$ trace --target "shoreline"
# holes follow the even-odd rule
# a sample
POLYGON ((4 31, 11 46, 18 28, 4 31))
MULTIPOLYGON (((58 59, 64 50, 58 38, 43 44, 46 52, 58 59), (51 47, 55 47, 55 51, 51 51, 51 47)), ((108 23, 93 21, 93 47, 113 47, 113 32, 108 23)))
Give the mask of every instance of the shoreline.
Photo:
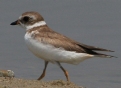
POLYGON ((5 80, 5 77, 0 77, 0 88, 84 88, 84 87, 76 85, 75 83, 65 81, 61 80, 56 80, 48 81, 44 81, 32 80, 17 78, 11 78, 11 80, 8 76, 5 80))

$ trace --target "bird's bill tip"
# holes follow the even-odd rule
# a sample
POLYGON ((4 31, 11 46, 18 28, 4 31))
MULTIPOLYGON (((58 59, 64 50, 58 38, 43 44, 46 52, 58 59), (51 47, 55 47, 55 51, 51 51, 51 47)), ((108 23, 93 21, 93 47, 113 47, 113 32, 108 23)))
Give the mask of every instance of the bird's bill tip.
POLYGON ((19 21, 17 20, 13 22, 9 25, 18 25, 19 23, 19 21))

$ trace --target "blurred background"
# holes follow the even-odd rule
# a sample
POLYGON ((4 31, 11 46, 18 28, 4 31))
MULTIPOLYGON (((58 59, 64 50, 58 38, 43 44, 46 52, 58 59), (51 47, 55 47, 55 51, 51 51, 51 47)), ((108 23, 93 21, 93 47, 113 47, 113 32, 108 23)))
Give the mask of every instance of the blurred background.
MULTIPOLYGON (((4 69, 8 70, 9 69, 14 71, 17 78, 32 79, 37 79, 40 75, 41 74, 44 67, 44 61, 34 56, 27 48, 25 44, 24 39, 25 30, 18 26, 11 26, 10 23, 18 19, 18 18, 23 12, 30 11, 36 11, 40 13, 45 19, 45 20, 49 27, 53 29, 55 31, 63 34, 79 42, 89 45, 95 46, 112 50, 116 51, 115 52, 107 53, 106 54, 117 56, 119 58, 95 58, 89 59, 83 62, 78 65, 62 64, 65 69, 68 70, 70 76, 71 82, 73 82, 78 85, 83 86, 87 88, 121 88, 121 52, 121 40, 120 42, 121 34, 121 1, 119 0, 31 0, 33 1, 27 0, 1 0, 0 3, 0 69, 4 69)), ((48 66, 46 76, 43 80, 47 81, 60 79, 65 80, 66 80, 65 76, 61 70, 57 65, 53 64, 50 63, 48 66)))

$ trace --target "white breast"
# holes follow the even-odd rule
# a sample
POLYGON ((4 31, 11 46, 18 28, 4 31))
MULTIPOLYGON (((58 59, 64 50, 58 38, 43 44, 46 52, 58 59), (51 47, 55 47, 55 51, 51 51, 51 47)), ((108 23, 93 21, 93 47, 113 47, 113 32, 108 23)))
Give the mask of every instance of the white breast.
POLYGON ((78 64, 82 61, 89 58, 93 57, 95 55, 92 55, 84 53, 77 53, 73 51, 67 51, 62 48, 56 48, 53 46, 49 44, 45 44, 36 40, 32 38, 30 34, 26 33, 25 36, 25 41, 30 51, 35 55, 40 58, 44 60, 49 61, 53 63, 56 61, 63 62, 63 63, 78 64))

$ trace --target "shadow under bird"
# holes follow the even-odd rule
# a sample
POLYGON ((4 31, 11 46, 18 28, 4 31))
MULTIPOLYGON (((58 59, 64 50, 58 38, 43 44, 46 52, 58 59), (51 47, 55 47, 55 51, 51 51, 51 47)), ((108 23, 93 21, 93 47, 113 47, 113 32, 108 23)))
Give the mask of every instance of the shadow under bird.
POLYGON ((81 62, 87 59, 94 57, 99 57, 108 58, 115 57, 113 56, 104 54, 96 52, 97 51, 104 51, 113 52, 113 51, 101 48, 96 47, 83 44, 73 40, 63 35, 56 32, 49 28, 44 20, 44 19, 38 12, 30 11, 31 12, 26 12, 21 15, 17 21, 11 23, 11 25, 19 25, 26 29, 26 32, 24 37, 25 41, 26 44, 29 50, 36 56, 44 60, 45 61, 45 65, 43 71, 41 75, 38 79, 39 80, 41 80, 45 75, 47 66, 49 62, 56 64, 61 68, 64 73, 66 77, 67 81, 70 81, 69 76, 67 70, 66 70, 62 67, 61 63, 75 64, 79 64, 81 62))

